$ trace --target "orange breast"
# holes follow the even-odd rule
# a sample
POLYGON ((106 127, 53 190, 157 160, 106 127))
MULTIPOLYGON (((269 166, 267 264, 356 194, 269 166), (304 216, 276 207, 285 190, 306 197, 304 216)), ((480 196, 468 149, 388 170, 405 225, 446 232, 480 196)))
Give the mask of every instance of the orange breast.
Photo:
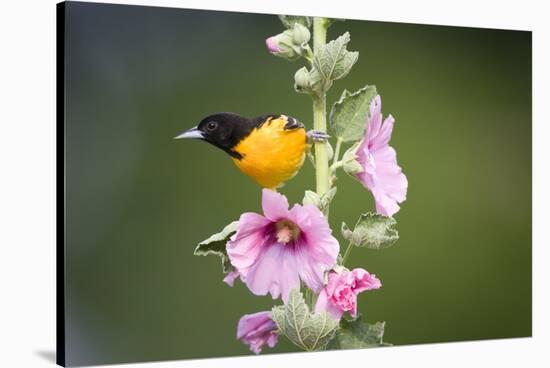
POLYGON ((232 158, 233 161, 242 172, 251 177, 263 187, 274 189, 281 186, 286 181, 292 178, 298 172, 304 161, 306 149, 306 133, 304 128, 289 130, 283 129, 287 122, 287 117, 283 115, 281 117, 268 121, 258 128, 254 129, 250 134, 236 145, 233 149, 244 156, 240 159, 232 158))

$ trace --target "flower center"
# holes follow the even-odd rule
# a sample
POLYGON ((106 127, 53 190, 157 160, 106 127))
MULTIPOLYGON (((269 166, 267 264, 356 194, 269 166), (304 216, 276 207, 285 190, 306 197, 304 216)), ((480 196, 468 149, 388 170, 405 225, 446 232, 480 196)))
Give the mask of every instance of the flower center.
POLYGON ((292 241, 296 240, 300 234, 300 230, 298 226, 290 221, 286 220, 282 220, 277 222, 275 226, 276 232, 276 237, 278 242, 283 244, 287 244, 292 241))

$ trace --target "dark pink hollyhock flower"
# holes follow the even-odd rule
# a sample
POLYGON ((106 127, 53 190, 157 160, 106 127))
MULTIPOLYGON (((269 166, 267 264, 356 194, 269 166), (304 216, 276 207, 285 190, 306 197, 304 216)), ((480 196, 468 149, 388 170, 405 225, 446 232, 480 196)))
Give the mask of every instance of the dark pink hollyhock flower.
POLYGON ((389 145, 394 123, 394 118, 390 115, 386 118, 382 125, 381 102, 380 96, 376 96, 370 104, 370 115, 367 121, 366 133, 356 152, 357 160, 363 168, 363 171, 355 175, 361 183, 371 191, 375 199, 376 207, 377 212, 385 216, 392 216, 401 209, 398 204, 404 201, 406 198, 408 183, 406 177, 397 163, 396 154, 395 150, 389 145))
MULTIPOLYGON (((286 197, 269 189, 263 189, 262 197, 263 216, 255 213, 245 213, 241 215, 236 232, 227 244, 227 253, 232 264, 242 280, 255 295, 265 295, 270 293, 274 300, 280 296, 286 302, 291 289, 300 288, 300 281, 304 282, 309 288, 317 292, 323 287, 324 272, 335 266, 340 244, 331 234, 331 230, 327 221, 320 210, 314 205, 294 205, 290 210, 286 197)), ((233 273, 227 281, 236 277, 233 273)))
POLYGON ((331 272, 328 276, 328 282, 319 295, 315 308, 315 312, 326 311, 336 320, 340 320, 344 312, 349 311, 352 317, 356 317, 357 313, 357 295, 363 291, 377 289, 381 287, 381 281, 374 275, 369 273, 363 269, 357 268, 351 271, 345 270, 341 272, 331 272))
POLYGON ((237 331, 237 339, 250 346, 250 350, 257 354, 261 352, 263 346, 266 345, 272 348, 276 345, 278 341, 277 328, 276 323, 272 320, 270 310, 253 314, 243 315, 239 321, 237 331))

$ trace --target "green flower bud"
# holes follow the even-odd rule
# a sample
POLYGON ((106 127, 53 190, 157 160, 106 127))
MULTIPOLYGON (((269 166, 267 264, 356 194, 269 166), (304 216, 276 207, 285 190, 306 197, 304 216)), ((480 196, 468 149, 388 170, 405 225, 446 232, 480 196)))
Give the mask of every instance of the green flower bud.
POLYGON ((294 86, 295 90, 300 92, 304 91, 308 91, 310 88, 310 79, 309 72, 306 67, 303 67, 297 71, 294 76, 295 83, 294 86))
POLYGON ((303 46, 308 43, 311 37, 311 35, 309 29, 301 24, 295 23, 292 29, 291 28, 293 41, 295 45, 303 46))
POLYGON ((297 23, 291 28, 275 36, 269 37, 266 41, 266 45, 268 50, 271 54, 291 60, 295 60, 304 54, 305 50, 309 49, 308 45, 311 35, 307 27, 297 23))

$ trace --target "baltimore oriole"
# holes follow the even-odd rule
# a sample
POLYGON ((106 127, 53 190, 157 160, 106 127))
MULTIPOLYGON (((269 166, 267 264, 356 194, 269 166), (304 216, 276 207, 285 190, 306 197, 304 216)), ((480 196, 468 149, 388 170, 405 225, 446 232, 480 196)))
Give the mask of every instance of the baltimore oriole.
POLYGON ((252 178, 263 187, 273 189, 277 188, 296 175, 303 163, 306 153, 310 146, 308 141, 325 141, 329 135, 315 131, 306 132, 304 125, 294 118, 284 115, 270 114, 251 119, 232 113, 216 113, 205 118, 196 126, 175 137, 176 139, 187 138, 192 138, 204 140, 228 153, 232 160, 241 171, 252 178))

